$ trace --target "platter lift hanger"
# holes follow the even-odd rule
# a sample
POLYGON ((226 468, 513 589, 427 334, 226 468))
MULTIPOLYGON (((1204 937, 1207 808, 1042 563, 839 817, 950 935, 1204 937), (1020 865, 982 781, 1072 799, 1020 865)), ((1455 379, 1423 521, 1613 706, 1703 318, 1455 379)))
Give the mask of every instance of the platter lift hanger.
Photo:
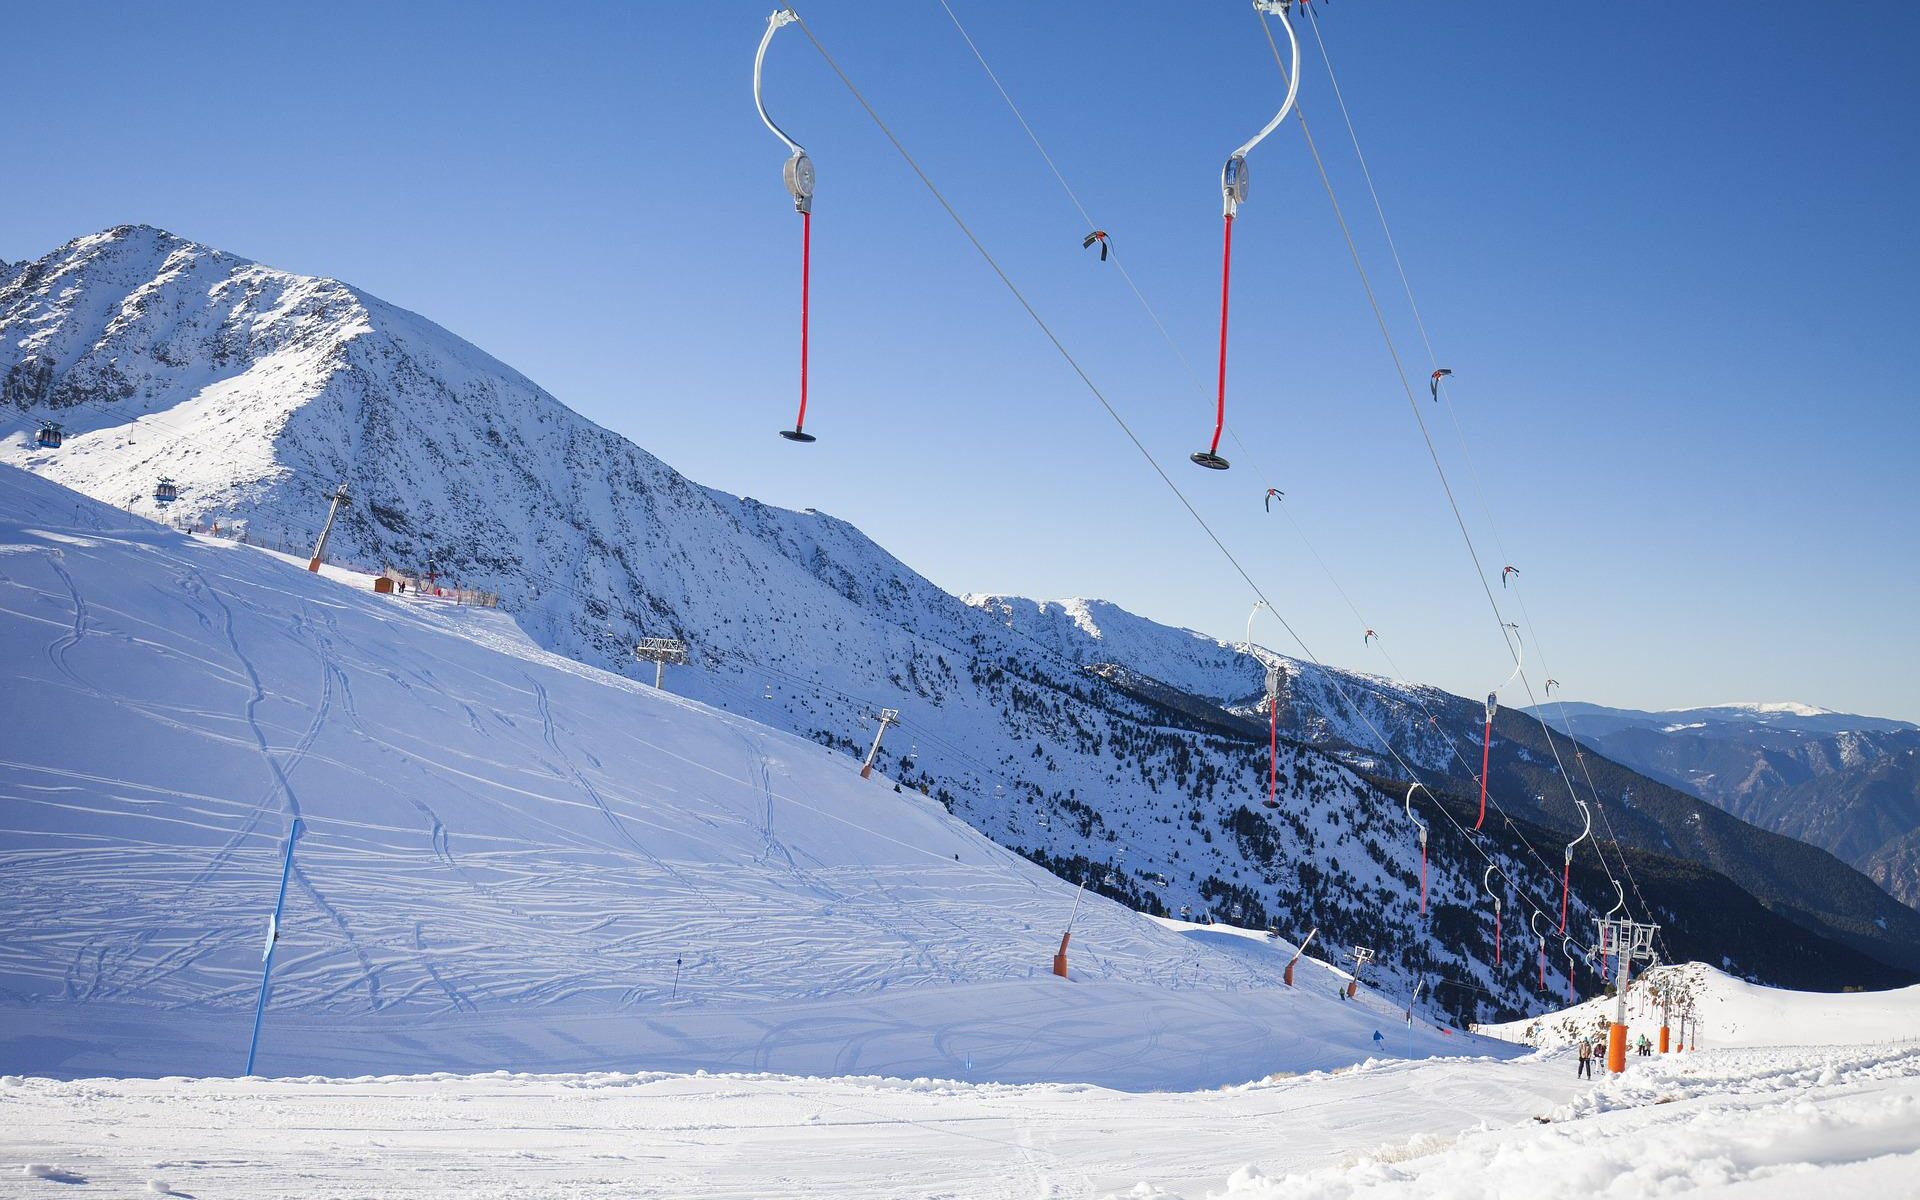
POLYGON ((1190 456, 1197 465, 1214 470, 1227 470, 1231 464, 1217 452, 1224 427, 1224 411, 1233 224, 1240 205, 1247 201, 1249 185, 1247 155, 1276 129, 1294 109, 1299 85, 1301 58, 1300 43, 1288 17, 1294 0, 1254 0, 1254 7, 1261 16, 1277 15, 1287 35, 1291 50, 1291 65, 1286 96, 1280 109, 1262 129, 1229 156, 1221 172, 1221 187, 1223 199, 1223 246, 1221 288, 1221 311, 1215 427, 1209 447, 1190 456))
POLYGON ((781 128, 769 115, 762 96, 762 76, 765 57, 774 35, 781 27, 799 20, 797 13, 790 7, 783 6, 770 15, 754 60, 753 87, 755 105, 764 124, 790 151, 782 171, 783 181, 802 220, 799 404, 794 428, 780 430, 780 437, 796 443, 812 443, 817 439, 804 431, 808 394, 808 378, 811 211, 816 179, 813 165, 804 148, 781 128))

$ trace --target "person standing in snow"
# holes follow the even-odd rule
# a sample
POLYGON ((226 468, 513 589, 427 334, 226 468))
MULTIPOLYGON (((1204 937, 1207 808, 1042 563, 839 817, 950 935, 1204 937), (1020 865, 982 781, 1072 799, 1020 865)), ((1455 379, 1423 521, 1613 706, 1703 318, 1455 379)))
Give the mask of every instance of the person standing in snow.
POLYGON ((1579 1041, 1578 1048, 1578 1060, 1577 1077, 1592 1078, 1592 1056, 1593 1050, 1591 1042, 1584 1038, 1579 1041))

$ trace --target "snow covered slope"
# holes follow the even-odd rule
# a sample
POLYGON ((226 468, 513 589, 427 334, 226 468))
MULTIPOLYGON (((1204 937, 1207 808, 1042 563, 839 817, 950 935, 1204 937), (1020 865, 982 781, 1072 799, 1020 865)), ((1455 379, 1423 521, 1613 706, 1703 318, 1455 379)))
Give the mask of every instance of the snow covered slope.
MULTIPOLYGON (((1192 637, 1152 666, 1153 687, 1104 671, 1074 647, 941 591, 844 522, 815 512, 787 512, 695 485, 628 441, 579 417, 515 371, 439 327, 339 282, 292 275, 145 227, 123 227, 76 240, 0 280, 0 398, 15 417, 0 458, 142 515, 161 516, 151 491, 163 473, 180 486, 166 517, 304 553, 325 514, 324 493, 344 478, 356 498, 333 535, 338 562, 426 570, 497 592, 533 643, 586 663, 638 674, 630 649, 640 636, 685 638, 695 663, 668 673, 672 690, 841 750, 864 749, 878 707, 902 711, 880 763, 1001 844, 1148 912, 1191 912, 1383 949, 1382 980, 1404 991, 1423 973, 1458 981, 1440 1000, 1461 1017, 1524 1011, 1527 978, 1484 961, 1494 933, 1476 856, 1461 842, 1435 843, 1429 923, 1420 921, 1411 828, 1392 797, 1357 776, 1384 765, 1335 694, 1333 676, 1290 666, 1289 732, 1314 747, 1281 747, 1282 810, 1266 811, 1266 739, 1241 718, 1261 686, 1253 659, 1192 637), (1192 711, 1170 692, 1218 671, 1212 711, 1192 711), (51 417, 70 431, 57 452, 32 446, 31 428, 51 417)), ((1418 695, 1450 721, 1479 705, 1405 685, 1360 691, 1373 719, 1421 764, 1454 762, 1448 730, 1435 731, 1407 696, 1418 695)), ((1530 853, 1503 824, 1492 851, 1533 896, 1557 893, 1559 861, 1530 853)), ((1858 949, 1880 956, 1907 933, 1895 914, 1846 910, 1858 949)), ((1797 919, 1825 934, 1827 874, 1800 871, 1797 919)), ((1745 970, 1772 972, 1760 937, 1715 948, 1745 970)), ((1884 966, 1824 959, 1814 968, 1838 984, 1884 966)), ((1644 832, 1684 850, 1693 825, 1679 819, 1644 832)), ((1107 607, 1097 617, 1115 638, 1122 614, 1107 607)), ((1502 793, 1523 798, 1540 790, 1523 777, 1502 793)), ((1739 844, 1738 830, 1717 829, 1709 845, 1739 844)), ((1142 646, 1158 627, 1134 617, 1142 646)), ((1758 855, 1737 867, 1766 871, 1758 855)))
MULTIPOLYGON (((1765 987, 1740 980, 1701 962, 1660 966, 1630 984, 1627 999, 1628 1023, 1634 1037, 1658 1029, 1663 1000, 1674 1014, 1689 1006, 1698 1020, 1698 1035, 1689 1041, 1700 1047, 1864 1045, 1912 1044, 1920 1041, 1920 986, 1881 992, 1813 993, 1765 987)), ((1544 1048, 1554 1048, 1604 1029, 1614 1017, 1614 999, 1603 996, 1529 1020, 1478 1026, 1479 1033, 1544 1048)), ((1557 982, 1549 967, 1549 984, 1557 982)))
MULTIPOLYGON (((1310 965, 1294 990, 1276 986, 1285 955, 1227 952, 1092 896, 1078 910, 1068 983, 1047 973, 1074 891, 909 789, 860 779, 846 755, 538 649, 500 611, 373 594, 365 578, 321 578, 260 550, 178 534, 6 467, 0 474, 0 1008, 0 1072, 236 1074, 243 1065, 263 940, 290 820, 301 820, 260 1064, 267 1073, 464 1069, 735 1068, 1101 1081, 1122 1086, 1198 1086, 1365 1058, 1375 1030, 1401 1018, 1396 1001, 1336 999, 1337 976, 1310 965)), ((1465 1039, 1419 1021, 1415 1049, 1458 1048, 1465 1039)))

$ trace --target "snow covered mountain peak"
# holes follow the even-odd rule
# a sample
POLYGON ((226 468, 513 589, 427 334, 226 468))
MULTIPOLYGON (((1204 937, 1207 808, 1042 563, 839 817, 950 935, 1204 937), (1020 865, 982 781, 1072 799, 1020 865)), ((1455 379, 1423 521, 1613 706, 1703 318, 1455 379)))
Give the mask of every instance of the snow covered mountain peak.
POLYGON ((1794 702, 1727 702, 1710 708, 1726 710, 1741 710, 1763 715, 1777 714, 1806 717, 1815 717, 1835 714, 1836 710, 1794 702))
POLYGON ((992 594, 967 594, 964 602, 994 617, 997 622, 1086 668, 1116 663, 1194 695, 1225 704, 1236 703, 1261 691, 1264 670, 1242 643, 1230 643, 1199 631, 1162 625, 1104 600, 1080 598, 1053 601, 992 594))

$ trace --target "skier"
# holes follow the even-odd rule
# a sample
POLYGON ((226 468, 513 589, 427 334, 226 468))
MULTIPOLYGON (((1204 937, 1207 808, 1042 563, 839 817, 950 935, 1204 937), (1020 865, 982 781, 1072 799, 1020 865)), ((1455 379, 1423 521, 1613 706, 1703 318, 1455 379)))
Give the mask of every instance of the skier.
POLYGON ((1592 1078, 1592 1062, 1593 1048, 1590 1041, 1584 1038, 1579 1041, 1577 1077, 1592 1078))

